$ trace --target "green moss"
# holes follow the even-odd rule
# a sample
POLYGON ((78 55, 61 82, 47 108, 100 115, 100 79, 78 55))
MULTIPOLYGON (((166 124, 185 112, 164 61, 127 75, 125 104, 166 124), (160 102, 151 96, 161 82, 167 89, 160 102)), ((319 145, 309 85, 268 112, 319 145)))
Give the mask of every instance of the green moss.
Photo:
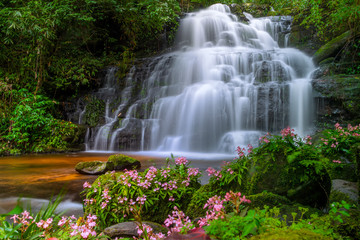
POLYGON ((313 59, 315 63, 318 63, 327 58, 331 57, 336 56, 341 49, 342 49, 345 44, 349 39, 352 36, 351 31, 348 31, 333 39, 324 45, 314 54, 313 59))
POLYGON ((189 215, 190 219, 194 219, 198 217, 204 217, 206 214, 206 209, 203 208, 208 199, 214 196, 215 195, 221 195, 226 193, 220 188, 217 188, 210 184, 205 184, 200 187, 193 195, 189 204, 185 212, 188 217, 189 215))
POLYGON ((253 208, 260 207, 258 208, 263 208, 264 206, 265 205, 271 207, 273 207, 291 203, 289 199, 286 198, 286 197, 271 193, 272 192, 263 192, 261 193, 247 196, 247 198, 251 201, 251 205, 249 205, 253 208))
POLYGON ((360 210, 359 208, 357 209, 352 209, 348 210, 349 216, 343 217, 344 221, 335 226, 335 231, 344 237, 348 237, 343 239, 360 239, 360 220, 359 222, 360 216, 360 210))
POLYGON ((265 191, 271 192, 280 195, 285 196, 291 200, 302 204, 321 208, 326 206, 331 187, 331 180, 328 174, 325 166, 321 160, 321 156, 309 145, 304 145, 295 148, 293 143, 284 141, 281 137, 274 137, 270 143, 264 145, 253 154, 249 168, 249 181, 248 194, 256 194, 265 191), (308 194, 310 192, 313 194, 308 194))
POLYGON ((105 111, 105 105, 104 101, 95 97, 92 97, 86 107, 85 116, 85 124, 91 127, 96 127, 100 122, 101 124, 101 119, 104 115, 105 111))
POLYGON ((295 230, 289 229, 275 229, 262 234, 254 236, 249 239, 254 240, 267 240, 271 239, 282 240, 329 240, 333 238, 325 236, 318 234, 306 229, 295 230))
POLYGON ((339 191, 332 191, 330 195, 330 203, 335 202, 340 202, 344 201, 350 204, 357 204, 357 201, 355 201, 349 197, 350 196, 346 194, 339 191))
POLYGON ((113 155, 109 156, 107 163, 110 169, 111 168, 115 170, 134 169, 140 168, 141 165, 139 161, 135 159, 125 155, 121 154, 115 154, 117 155, 113 155))

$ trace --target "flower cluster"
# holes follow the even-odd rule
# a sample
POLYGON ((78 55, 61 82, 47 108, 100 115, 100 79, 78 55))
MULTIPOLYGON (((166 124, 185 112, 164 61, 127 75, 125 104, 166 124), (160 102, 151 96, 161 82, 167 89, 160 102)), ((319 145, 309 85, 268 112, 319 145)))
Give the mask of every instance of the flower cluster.
POLYGON ((294 134, 295 130, 293 129, 291 129, 288 125, 288 127, 281 130, 280 132, 282 136, 282 138, 289 137, 295 137, 295 132, 294 134))
POLYGON ((144 224, 139 224, 136 229, 139 236, 138 238, 134 237, 134 239, 148 239, 153 240, 164 239, 165 237, 165 235, 164 234, 160 232, 161 233, 154 233, 153 229, 148 225, 144 224))
POLYGON ((307 136, 303 139, 305 143, 305 144, 310 145, 312 145, 312 141, 311 143, 312 137, 308 135, 309 136, 307 136))
POLYGON ((86 218, 86 220, 81 218, 77 221, 74 224, 71 220, 74 218, 71 218, 67 221, 65 221, 66 224, 67 222, 72 230, 72 231, 70 234, 70 236, 80 236, 84 239, 86 239, 91 235, 95 237, 97 235, 94 229, 96 225, 95 219, 96 221, 97 217, 94 215, 89 214, 86 218))
POLYGON ((174 211, 172 211, 172 215, 168 215, 168 218, 164 221, 164 225, 170 229, 168 232, 168 236, 169 235, 174 232, 184 233, 190 230, 195 228, 195 227, 191 221, 188 216, 187 216, 175 206, 174 209, 174 211))
POLYGON ((248 144, 247 149, 245 148, 241 148, 239 145, 236 150, 239 157, 240 158, 242 158, 246 156, 246 151, 247 153, 247 154, 251 154, 253 150, 253 146, 250 144, 248 144))
POLYGON ((321 140, 320 148, 323 154, 328 157, 332 158, 338 156, 346 158, 351 159, 351 146, 359 141, 360 131, 360 125, 354 126, 354 127, 349 124, 346 128, 341 127, 340 123, 335 123, 335 130, 327 130, 323 132, 324 137, 321 140))
POLYGON ((260 143, 268 143, 271 141, 269 139, 271 135, 270 135, 269 131, 266 135, 260 137, 259 139, 260 143))
POLYGON ((85 212, 99 215, 99 224, 104 227, 110 223, 116 223, 120 221, 125 221, 141 214, 153 214, 153 206, 166 203, 171 210, 175 206, 182 206, 181 199, 176 199, 175 196, 189 196, 197 189, 194 187, 199 186, 199 179, 201 172, 196 168, 192 168, 188 167, 188 161, 185 157, 181 157, 174 160, 174 164, 159 168, 151 167, 142 172, 135 170, 126 170, 123 172, 107 174, 100 176, 89 189, 88 184, 84 184, 84 190, 82 193, 84 197, 85 212), (104 208, 108 211, 115 212, 114 216, 102 214, 104 208))
POLYGON ((215 169, 211 167, 207 167, 209 168, 205 171, 208 173, 208 176, 213 176, 217 179, 215 180, 220 180, 222 177, 221 171, 219 170, 215 170, 215 169))
POLYGON ((180 165, 184 165, 188 164, 188 160, 184 157, 180 157, 176 159, 175 160, 175 164, 180 165))
POLYGON ((98 235, 95 231, 96 223, 97 216, 89 214, 85 219, 81 218, 77 219, 76 217, 72 216, 68 217, 64 216, 58 221, 54 218, 40 219, 39 221, 35 221, 35 219, 28 211, 24 211, 19 215, 15 214, 10 218, 17 224, 21 224, 19 230, 23 233, 28 229, 31 224, 37 227, 32 227, 32 231, 41 233, 41 237, 49 238, 53 236, 55 240, 60 235, 62 239, 68 239, 72 237, 79 237, 82 239, 89 239, 90 236, 95 237, 98 235))
POLYGON ((204 205, 204 209, 206 208, 210 209, 206 212, 206 216, 205 218, 201 218, 198 222, 199 226, 204 226, 209 225, 210 222, 217 219, 223 219, 225 216, 225 204, 229 204, 233 206, 234 208, 234 213, 239 214, 242 207, 244 203, 250 203, 250 200, 246 199, 245 195, 241 197, 241 192, 235 193, 231 191, 227 193, 226 194, 224 198, 222 198, 216 195, 215 196, 208 199, 206 204, 204 205))

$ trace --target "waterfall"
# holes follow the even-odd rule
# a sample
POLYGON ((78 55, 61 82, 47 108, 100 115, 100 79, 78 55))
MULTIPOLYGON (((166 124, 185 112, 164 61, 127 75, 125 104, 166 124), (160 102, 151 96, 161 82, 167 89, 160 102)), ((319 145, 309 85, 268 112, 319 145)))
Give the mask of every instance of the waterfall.
POLYGON ((280 17, 253 18, 250 14, 245 14, 249 23, 239 22, 226 5, 216 4, 207 9, 187 15, 181 22, 176 38, 176 51, 154 58, 152 62, 145 67, 146 71, 140 74, 134 70, 128 76, 127 81, 136 81, 139 74, 142 78, 141 93, 137 94, 138 99, 129 107, 118 128, 113 130, 114 122, 118 121, 118 115, 123 107, 119 107, 112 116, 106 112, 106 122, 97 132, 95 143, 91 149, 100 150, 124 150, 119 146, 125 141, 123 136, 130 136, 129 131, 135 136, 130 140, 137 143, 138 148, 125 150, 140 150, 165 151, 216 152, 234 153, 237 146, 256 145, 260 136, 267 132, 278 132, 289 125, 302 135, 308 133, 312 126, 312 91, 309 77, 314 68, 311 58, 296 49, 278 47, 283 46, 287 47, 290 17, 280 17))

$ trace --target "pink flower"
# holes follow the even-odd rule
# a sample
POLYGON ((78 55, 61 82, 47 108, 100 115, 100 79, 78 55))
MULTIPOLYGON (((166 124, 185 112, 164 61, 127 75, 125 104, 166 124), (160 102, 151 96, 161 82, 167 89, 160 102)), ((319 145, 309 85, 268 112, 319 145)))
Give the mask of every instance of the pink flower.
POLYGON ((214 205, 214 210, 216 211, 220 211, 224 208, 223 205, 219 204, 215 204, 217 205, 214 205))
POLYGON ((189 162, 188 161, 185 157, 180 157, 176 159, 175 160, 175 164, 180 165, 185 165, 189 162))
POLYGON ((87 182, 84 182, 83 186, 84 190, 86 188, 91 188, 91 184, 90 183, 86 181, 87 182))
POLYGON ((69 220, 67 218, 63 216, 61 220, 58 222, 58 226, 62 226, 69 220))

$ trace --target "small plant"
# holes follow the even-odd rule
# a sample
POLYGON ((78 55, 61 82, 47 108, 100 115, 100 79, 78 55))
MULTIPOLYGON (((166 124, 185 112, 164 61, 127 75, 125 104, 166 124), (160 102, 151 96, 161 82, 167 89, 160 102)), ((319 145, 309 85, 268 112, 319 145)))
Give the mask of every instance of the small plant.
POLYGON ((53 203, 49 203, 47 207, 41 210, 36 214, 32 214, 18 205, 11 211, 7 214, 0 215, 0 239, 47 239, 51 237, 61 239, 98 239, 107 236, 101 236, 96 232, 97 226, 97 222, 96 224, 97 217, 93 215, 89 215, 83 218, 81 217, 78 219, 73 216, 69 217, 64 216, 60 213, 56 215, 55 210, 63 198, 63 193, 60 193, 53 203), (9 222, 4 218, 11 215, 10 219, 12 223, 9 222))
POLYGON ((191 196, 200 186, 199 181, 200 173, 198 169, 189 167, 189 163, 186 158, 182 157, 170 160, 168 160, 168 166, 158 169, 152 166, 143 172, 139 172, 135 170, 129 170, 119 173, 111 172, 99 177, 92 185, 85 183, 82 194, 84 197, 84 208, 86 213, 90 214, 94 214, 98 216, 100 226, 103 228, 109 225, 116 223, 134 219, 138 216, 144 216, 144 219, 151 219, 152 221, 163 222, 168 214, 174 207, 185 208, 189 202, 191 196))

